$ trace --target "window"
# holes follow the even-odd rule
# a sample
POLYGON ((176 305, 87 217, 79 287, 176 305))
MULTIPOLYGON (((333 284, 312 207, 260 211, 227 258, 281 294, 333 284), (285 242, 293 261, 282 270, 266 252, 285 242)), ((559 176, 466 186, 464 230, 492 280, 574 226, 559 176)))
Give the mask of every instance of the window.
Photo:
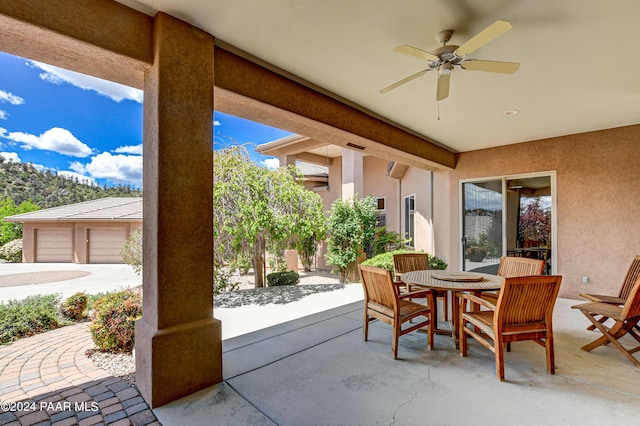
POLYGON ((385 210, 386 198, 384 197, 375 197, 375 201, 376 209, 379 210, 385 210))
POLYGON ((414 248, 415 226, 415 195, 412 195, 405 197, 405 239, 407 240, 406 245, 414 248))

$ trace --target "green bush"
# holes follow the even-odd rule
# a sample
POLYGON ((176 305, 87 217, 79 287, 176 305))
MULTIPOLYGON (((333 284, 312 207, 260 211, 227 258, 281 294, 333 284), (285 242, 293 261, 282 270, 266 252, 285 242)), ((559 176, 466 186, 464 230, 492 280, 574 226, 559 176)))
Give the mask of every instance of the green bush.
POLYGON ((223 267, 218 267, 214 266, 213 285, 213 291, 215 295, 230 291, 234 291, 239 290, 240 284, 231 280, 231 276, 228 269, 223 267))
POLYGON ((288 271, 284 272, 276 272, 268 274, 267 277, 268 287, 278 286, 284 286, 295 285, 299 283, 299 274, 294 271, 288 271))
POLYGON ((16 239, 7 243, 0 248, 0 258, 8 261, 14 263, 22 263, 22 257, 23 243, 22 239, 16 239))
MULTIPOLYGON (((389 252, 380 254, 370 259, 368 259, 362 263, 364 265, 373 266, 389 270, 389 271, 394 272, 393 255, 395 254, 412 253, 416 253, 413 251, 401 249, 389 252)), ((429 255, 429 259, 430 269, 443 270, 448 266, 444 261, 440 259, 435 256, 429 255)))
POLYGON ((86 311, 88 304, 88 296, 83 292, 77 292, 65 300, 63 302, 60 309, 63 316, 69 319, 74 320, 78 320, 82 319, 86 317, 86 311))
POLYGON ((5 344, 18 339, 57 328, 62 325, 58 315, 58 307, 60 303, 61 295, 57 294, 50 295, 41 295, 31 296, 21 300, 11 300, 5 303, 0 303, 0 343, 5 344))
POLYGON ((91 334, 94 342, 102 351, 126 351, 131 352, 134 345, 134 339, 135 321, 142 316, 142 309, 141 298, 138 292, 130 289, 108 293, 94 300, 92 307, 95 311, 92 325, 90 327, 91 334))

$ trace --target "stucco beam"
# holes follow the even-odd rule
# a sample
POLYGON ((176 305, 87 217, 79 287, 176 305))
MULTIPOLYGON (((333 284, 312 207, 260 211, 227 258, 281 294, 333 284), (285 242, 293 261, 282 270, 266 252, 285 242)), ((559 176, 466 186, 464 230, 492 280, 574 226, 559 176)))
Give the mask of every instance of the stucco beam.
POLYGON ((0 50, 13 54, 116 82, 140 89, 144 87, 144 72, 149 69, 153 61, 152 38, 153 18, 111 0, 51 0, 43 1, 14 0, 0 2, 0 50))
POLYGON ((424 168, 454 168, 456 159, 454 153, 427 140, 408 132, 336 99, 328 95, 315 90, 218 46, 215 51, 215 86, 220 93, 216 97, 215 109, 232 114, 237 113, 232 102, 239 99, 225 98, 225 93, 238 95, 245 98, 243 112, 243 117, 284 129, 320 140, 331 140, 331 143, 345 146, 349 142, 363 146, 368 149, 378 145, 406 153, 417 164, 424 168), (343 131, 341 137, 342 143, 334 141, 335 133, 331 139, 325 138, 326 132, 318 125, 309 127, 300 120, 295 120, 294 116, 311 120, 343 131), (250 105, 249 99, 273 107, 290 114, 286 120, 282 120, 284 114, 279 114, 272 109, 267 112, 247 109, 250 105))
POLYGON ((305 152, 305 153, 296 154, 297 160, 308 163, 320 165, 324 166, 328 166, 332 165, 333 159, 314 154, 305 152))
POLYGON ((290 155, 297 155, 303 153, 307 151, 326 146, 328 143, 313 139, 309 138, 305 138, 299 141, 271 149, 262 149, 256 150, 265 155, 279 156, 290 155))

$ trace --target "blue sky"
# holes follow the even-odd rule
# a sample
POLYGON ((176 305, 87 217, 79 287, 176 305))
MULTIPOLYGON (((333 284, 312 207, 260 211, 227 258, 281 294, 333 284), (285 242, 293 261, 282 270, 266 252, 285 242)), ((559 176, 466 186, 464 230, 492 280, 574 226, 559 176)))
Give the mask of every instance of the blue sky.
MULTIPOLYGON (((104 185, 128 184, 134 187, 141 187, 142 171, 142 91, 0 52, 0 154, 10 161, 31 163, 42 170, 48 169, 57 173, 104 185)), ((254 161, 272 167, 277 164, 277 160, 253 152, 256 145, 286 136, 291 133, 215 111, 213 138, 215 150, 230 144, 247 144, 254 161)))

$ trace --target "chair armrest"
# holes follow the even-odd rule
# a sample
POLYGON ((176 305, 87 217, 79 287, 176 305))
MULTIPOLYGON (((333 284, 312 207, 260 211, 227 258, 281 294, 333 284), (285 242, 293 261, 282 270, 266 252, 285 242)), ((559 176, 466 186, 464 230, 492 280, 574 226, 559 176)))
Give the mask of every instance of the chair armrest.
POLYGON ((603 295, 591 294, 587 294, 581 293, 579 296, 592 301, 618 305, 624 305, 627 300, 614 296, 603 295))
MULTIPOLYGON (((480 297, 470 294, 460 293, 459 296, 462 299, 470 301, 471 303, 475 303, 485 307, 491 310, 495 311, 496 307, 497 306, 488 301, 480 297)), ((464 306, 463 302, 460 306, 464 306)))

